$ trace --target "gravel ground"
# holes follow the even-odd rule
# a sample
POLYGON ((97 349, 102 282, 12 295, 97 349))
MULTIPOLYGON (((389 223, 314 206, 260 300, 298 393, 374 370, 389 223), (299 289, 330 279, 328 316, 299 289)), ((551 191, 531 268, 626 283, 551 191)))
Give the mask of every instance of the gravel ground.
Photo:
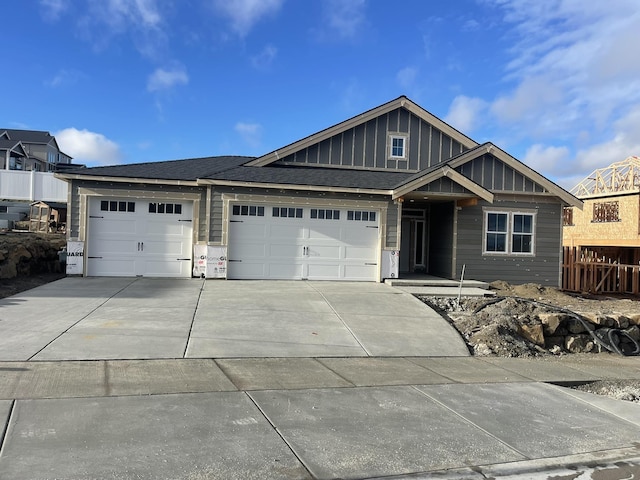
MULTIPOLYGON (((521 327, 539 323, 538 314, 552 312, 553 308, 546 308, 533 303, 519 300, 521 298, 582 313, 621 314, 637 314, 640 310, 640 297, 634 296, 577 295, 534 284, 513 286, 503 282, 493 282, 490 288, 500 297, 506 297, 503 301, 484 307, 478 313, 473 312, 491 302, 491 298, 480 298, 476 297, 462 298, 459 305, 456 298, 417 296, 424 302, 438 310, 459 332, 466 342, 471 353, 475 355, 514 357, 526 357, 552 355, 572 355, 561 349, 546 349, 535 344, 520 335, 521 327)), ((576 389, 617 399, 640 403, 640 381, 619 381, 600 381, 575 387, 576 389)))

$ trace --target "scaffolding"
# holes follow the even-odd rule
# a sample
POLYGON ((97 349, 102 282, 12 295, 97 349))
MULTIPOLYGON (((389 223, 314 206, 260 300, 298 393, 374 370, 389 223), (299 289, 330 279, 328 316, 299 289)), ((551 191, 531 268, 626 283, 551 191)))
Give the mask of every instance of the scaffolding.
POLYGON ((640 157, 635 156, 631 156, 622 161, 614 163, 602 169, 598 169, 593 172, 581 182, 576 185, 570 192, 575 196, 581 199, 617 194, 637 193, 640 192, 640 157))

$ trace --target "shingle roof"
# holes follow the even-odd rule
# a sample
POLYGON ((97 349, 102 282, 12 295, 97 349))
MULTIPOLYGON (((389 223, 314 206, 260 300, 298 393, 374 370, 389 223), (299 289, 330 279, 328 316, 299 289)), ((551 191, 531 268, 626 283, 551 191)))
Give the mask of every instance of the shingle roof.
POLYGON ((142 179, 175 180, 194 181, 246 163, 255 157, 231 156, 220 156, 168 161, 139 163, 65 170, 64 175, 75 175, 109 177, 121 177, 142 179))
POLYGON ((7 132, 11 140, 20 141, 26 143, 30 143, 47 144, 54 138, 49 132, 43 131, 26 130, 10 129, 0 129, 0 133, 7 132))
POLYGON ((4 150, 11 149, 17 146, 19 142, 15 140, 8 140, 4 138, 0 138, 0 149, 4 150))
POLYGON ((329 168, 318 167, 276 166, 253 167, 242 166, 218 173, 209 175, 206 179, 261 183, 271 183, 285 185, 308 185, 334 187, 355 188, 383 190, 390 190, 398 183, 413 175, 409 173, 329 168))

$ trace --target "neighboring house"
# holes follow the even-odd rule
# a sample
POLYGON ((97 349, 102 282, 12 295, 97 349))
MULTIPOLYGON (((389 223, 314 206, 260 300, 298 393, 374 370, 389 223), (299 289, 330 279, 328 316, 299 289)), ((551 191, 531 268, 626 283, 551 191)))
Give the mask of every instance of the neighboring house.
POLYGON ((403 96, 261 157, 215 157, 91 168, 55 174, 69 183, 70 194, 67 227, 70 250, 85 260, 77 272, 89 276, 192 276, 204 259, 215 265, 216 276, 232 279, 379 280, 418 273, 457 279, 466 265, 465 278, 489 281, 500 279, 514 283, 531 282, 559 286, 561 270, 562 208, 582 205, 580 200, 489 142, 481 145, 403 96))
POLYGON ((6 129, 0 128, 0 170, 18 170, 48 172, 55 171, 58 164, 70 164, 72 158, 61 151, 54 137, 49 132, 28 130, 6 129))
POLYGON ((565 207, 564 214, 563 245, 567 247, 576 247, 585 249, 608 261, 631 265, 640 265, 640 157, 630 156, 623 161, 614 163, 605 168, 597 169, 571 190, 574 195, 583 200, 585 207, 581 210, 570 207, 565 207))

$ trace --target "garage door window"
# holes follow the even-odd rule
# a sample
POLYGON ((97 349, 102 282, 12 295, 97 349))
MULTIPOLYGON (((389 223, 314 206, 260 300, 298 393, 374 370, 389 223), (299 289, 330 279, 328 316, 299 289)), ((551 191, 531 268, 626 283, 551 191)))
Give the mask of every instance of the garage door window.
POLYGON ((112 201, 102 200, 100 206, 100 211, 121 212, 135 212, 135 202, 119 201, 112 201))
POLYGON ((233 205, 232 210, 233 215, 240 216, 260 216, 260 217, 264 216, 264 211, 265 211, 263 206, 247 205, 233 205))
POLYGON ((349 210, 347 213, 347 220, 354 221, 363 221, 376 222, 376 212, 372 211, 353 211, 349 210))
POLYGON ((288 218, 303 218, 303 208, 293 208, 277 207, 273 207, 272 214, 273 217, 288 218))
POLYGON ((182 204, 166 203, 149 203, 149 213, 166 214, 173 214, 182 215, 182 204))
POLYGON ((340 220, 340 210, 318 209, 311 209, 310 213, 311 219, 332 220, 340 220))

